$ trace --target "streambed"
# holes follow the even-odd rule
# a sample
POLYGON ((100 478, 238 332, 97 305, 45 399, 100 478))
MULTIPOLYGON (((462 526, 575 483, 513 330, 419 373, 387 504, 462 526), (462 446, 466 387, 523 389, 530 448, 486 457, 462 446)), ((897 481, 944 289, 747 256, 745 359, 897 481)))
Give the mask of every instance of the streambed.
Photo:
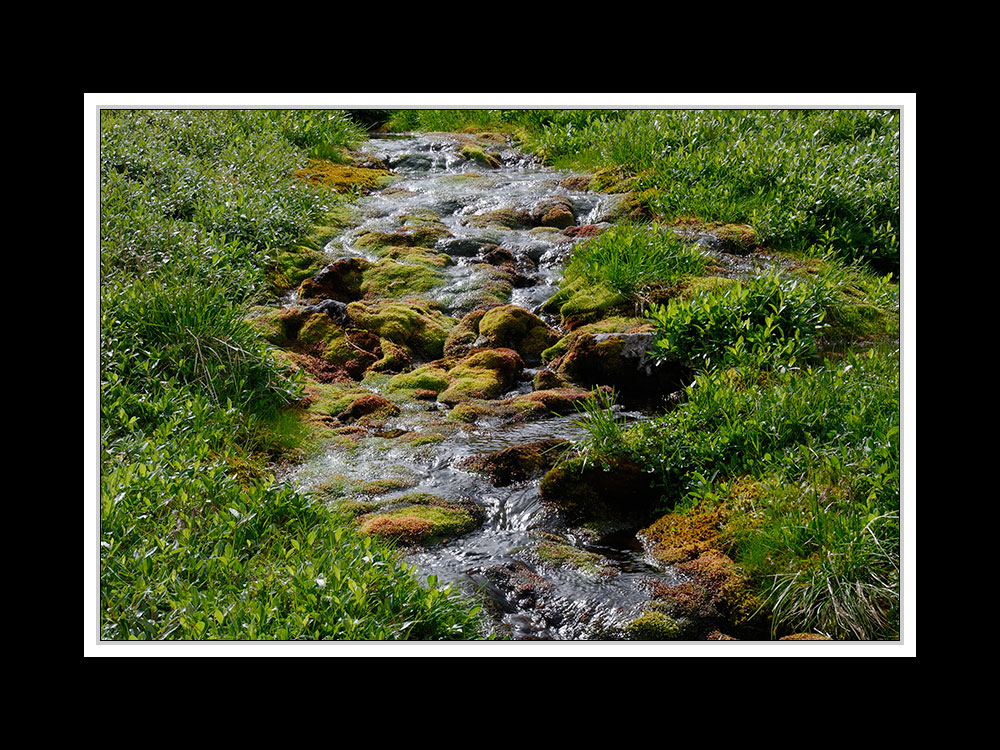
MULTIPOLYGON (((474 529, 405 553, 418 575, 448 582, 473 595, 485 597, 498 633, 517 640, 600 640, 640 614, 654 587, 679 584, 683 576, 648 561, 633 531, 602 536, 573 528, 539 498, 540 472, 502 485, 468 468, 468 459, 516 446, 554 440, 573 442, 585 437, 575 412, 520 420, 487 415, 473 421, 449 419, 450 405, 425 398, 400 399, 386 390, 387 375, 362 378, 359 385, 400 405, 398 413, 353 434, 349 450, 342 440, 294 469, 287 479, 307 492, 329 487, 332 481, 349 486, 388 479, 396 489, 353 500, 385 503, 395 496, 418 493, 476 505, 479 522, 474 529)), ((370 140, 361 149, 398 176, 389 186, 358 199, 359 222, 330 241, 324 249, 331 261, 357 257, 375 263, 380 256, 361 240, 373 233, 394 234, 413 217, 432 217, 448 231, 434 248, 452 259, 440 272, 444 280, 420 294, 458 321, 482 304, 483 290, 496 280, 482 253, 497 247, 514 262, 516 280, 503 302, 526 308, 561 333, 559 319, 543 312, 540 306, 556 292, 564 263, 578 239, 560 226, 509 226, 481 218, 534 207, 549 199, 572 205, 573 227, 606 227, 620 198, 570 187, 573 175, 549 169, 505 143, 491 144, 491 163, 466 156, 462 150, 469 138, 451 134, 423 134, 370 140)), ((533 392, 537 365, 526 366, 515 383, 496 399, 499 403, 533 392)), ((618 417, 629 420, 644 419, 643 412, 616 407, 618 417)))

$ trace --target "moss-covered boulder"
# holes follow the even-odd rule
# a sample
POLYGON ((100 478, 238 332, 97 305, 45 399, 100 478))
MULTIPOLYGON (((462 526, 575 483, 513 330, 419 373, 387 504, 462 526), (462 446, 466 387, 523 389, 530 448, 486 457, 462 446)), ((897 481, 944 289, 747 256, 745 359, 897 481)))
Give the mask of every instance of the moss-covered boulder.
POLYGON ((450 383, 447 370, 433 363, 415 369, 411 371, 395 375, 385 384, 386 393, 404 393, 409 392, 411 396, 431 394, 436 398, 438 394, 446 389, 450 383))
POLYGON ((542 311, 560 315, 562 328, 569 330, 619 314, 631 314, 634 303, 627 297, 619 293, 602 283, 595 283, 581 276, 573 279, 565 280, 558 291, 542 306, 542 311))
POLYGON ((562 229, 576 224, 575 210, 571 202, 566 197, 552 196, 543 199, 535 203, 530 210, 532 222, 534 226, 552 227, 562 229))
POLYGON ((682 512, 671 512, 664 515, 638 534, 650 556, 663 565, 672 565, 693 559, 710 549, 719 549, 723 541, 722 532, 726 518, 724 506, 701 506, 682 512))
POLYGON ((479 346, 502 347, 515 350, 528 363, 540 363, 542 352, 556 343, 559 338, 559 334, 535 314, 519 306, 509 304, 492 308, 481 317, 478 324, 479 346))
POLYGON ((573 414, 582 410, 584 406, 602 394, 610 397, 611 389, 607 387, 592 389, 585 389, 573 387, 556 388, 536 390, 525 394, 521 394, 499 402, 495 411, 496 415, 518 422, 544 418, 549 416, 573 414))
POLYGON ((321 159, 310 159, 304 167, 296 171, 296 176, 301 180, 313 185, 321 185, 340 193, 360 192, 365 193, 386 186, 394 179, 394 175, 386 170, 347 165, 321 159))
POLYGON ((573 338, 565 354, 549 366, 561 380, 585 387, 608 385, 616 388, 627 398, 644 398, 668 395, 682 388, 690 380, 691 374, 688 368, 679 363, 654 359, 649 353, 653 347, 655 334, 649 330, 636 332, 586 333, 573 338))
POLYGON ((428 360, 439 359, 443 354, 445 341, 457 321, 443 313, 437 305, 426 300, 425 299, 380 300, 351 302, 347 307, 348 314, 357 327, 364 329, 392 342, 406 347, 418 356, 428 360))
POLYGON ((444 284, 446 279, 439 269, 439 265, 421 256, 410 256, 398 259, 384 258, 366 268, 360 286, 360 290, 364 297, 373 299, 392 298, 401 298, 424 295, 444 284))
POLYGON ((328 258, 321 248, 310 244, 292 244, 277 250, 274 266, 268 272, 268 280, 271 287, 275 292, 282 293, 294 289, 306 279, 321 271, 328 262, 328 258))
POLYGON ((338 420, 345 423, 356 422, 362 420, 369 422, 380 422, 390 417, 398 415, 401 410, 398 405, 377 394, 369 393, 356 398, 341 412, 337 416, 338 420))
POLYGON ((470 500, 451 500, 426 493, 411 493, 395 499, 392 507, 362 516, 358 519, 358 529, 362 534, 374 536, 409 546, 428 546, 469 532, 482 522, 483 513, 476 503, 470 500))
POLYGON ((460 358, 470 353, 479 337, 479 322, 492 306, 498 306, 500 302, 494 302, 493 304, 479 307, 465 314, 454 328, 450 332, 444 346, 444 354, 449 357, 456 357, 460 358))
POLYGON ((500 167, 500 160, 498 154, 486 152, 481 146, 471 144, 462 147, 460 151, 461 156, 466 160, 470 160, 490 169, 494 169, 500 167))
POLYGON ((495 399, 510 389, 516 384, 524 368, 524 362, 515 350, 500 348, 475 351, 449 370, 449 387, 437 397, 442 403, 453 405, 471 399, 495 399))

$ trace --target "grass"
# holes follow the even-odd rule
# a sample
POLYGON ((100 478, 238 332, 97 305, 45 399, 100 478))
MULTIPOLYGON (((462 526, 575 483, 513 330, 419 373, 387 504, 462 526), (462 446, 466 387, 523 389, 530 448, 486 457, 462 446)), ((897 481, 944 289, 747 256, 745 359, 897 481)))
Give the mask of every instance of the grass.
POLYGON ((333 112, 208 110, 176 111, 121 110, 101 112, 101 318, 100 637, 109 640, 469 639, 482 636, 476 608, 436 581, 421 585, 389 546, 359 535, 320 502, 274 482, 273 460, 293 452, 304 438, 287 415, 304 390, 300 376, 283 366, 247 321, 250 305, 267 296, 279 249, 303 242, 314 226, 344 205, 339 197, 293 177, 310 157, 334 158, 361 133, 342 114, 333 112))
POLYGON ((593 284, 604 284, 620 294, 632 297, 648 286, 671 286, 689 275, 699 275, 704 272, 707 264, 705 257, 667 231, 661 231, 646 225, 624 223, 614 225, 602 233, 578 246, 564 272, 564 278, 569 282, 578 277, 583 277, 593 284))

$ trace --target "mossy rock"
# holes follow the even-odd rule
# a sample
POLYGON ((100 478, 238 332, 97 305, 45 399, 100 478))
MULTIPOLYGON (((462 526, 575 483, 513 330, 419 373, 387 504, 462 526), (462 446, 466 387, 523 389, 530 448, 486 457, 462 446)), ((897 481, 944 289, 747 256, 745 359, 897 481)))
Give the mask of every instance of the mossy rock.
POLYGON ((565 355, 549 364, 549 368, 554 370, 559 379, 581 386, 609 385, 619 390, 625 399, 638 399, 666 396, 680 389, 690 380, 691 374, 687 367, 677 362, 656 360, 649 353, 655 340, 653 331, 640 331, 625 333, 584 333, 573 338, 565 355))
POLYGON ((612 567, 608 559, 598 554, 569 543, 559 537, 546 533, 532 551, 542 565, 554 568, 571 569, 592 578, 611 575, 612 567))
POLYGON ((695 558, 677 564, 676 569, 704 590, 725 624, 722 630, 744 638, 766 638, 769 631, 767 617, 764 613, 763 602, 755 585, 743 569, 721 550, 712 548, 707 550, 695 558))
POLYGON ((312 185, 321 185, 340 193, 367 192, 386 186, 395 178, 391 172, 385 170, 351 166, 320 159, 310 159, 305 167, 295 172, 297 178, 312 185))
POLYGON ((482 522, 482 511, 472 501, 458 502, 422 493, 417 493, 398 498, 399 506, 385 511, 365 515, 358 519, 358 528, 361 534, 374 536, 408 546, 420 545, 425 546, 468 533, 482 522))
POLYGON ((533 206, 530 213, 533 225, 538 226, 564 229, 576 224, 575 211, 571 202, 567 198, 554 196, 542 199, 533 206))
POLYGON ((297 244, 278 249, 276 266, 271 275, 271 286, 277 291, 286 291, 295 288, 306 279, 321 271, 327 264, 329 259, 321 249, 303 244, 297 244))
POLYGON ((709 225, 708 230, 719 240, 719 249, 726 253, 743 256, 748 255, 759 247, 760 239, 756 230, 752 226, 741 224, 723 224, 721 225, 709 225))
POLYGON ((568 440, 553 438, 518 445, 468 458, 459 463, 460 467, 486 476, 494 486, 500 487, 527 480, 539 475, 557 463, 563 452, 570 444, 568 440))
POLYGON ((369 424, 381 422, 390 417, 398 415, 401 410, 398 405, 379 395, 372 393, 368 393, 354 399, 343 411, 336 415, 338 420, 344 423, 349 423, 361 421, 369 424))
POLYGON ((517 351, 526 362, 533 363, 540 362, 542 352, 557 342, 559 337, 558 333, 536 315, 520 306, 510 304, 491 308, 481 318, 478 325, 480 340, 479 345, 509 348, 517 351))
POLYGON ((465 224, 480 227, 496 226, 511 229, 530 229, 534 224, 530 210, 520 208, 506 207, 470 216, 463 220, 465 224))
POLYGON ((475 351, 449 370, 449 387, 437 397, 440 402, 452 405, 471 399, 491 399, 496 398, 514 386, 523 370, 524 362, 514 350, 500 348, 475 351))
POLYGON ((617 313, 630 310, 633 304, 628 298, 602 283, 595 283, 581 276, 570 280, 566 280, 560 288, 542 307, 545 312, 556 313, 560 316, 562 326, 569 330, 613 316, 617 313))
POLYGON ((402 260, 384 259, 366 268, 360 288, 365 297, 376 299, 387 298, 400 298, 423 295, 445 284, 445 277, 430 264, 408 259, 402 260))
POLYGON ((515 421, 524 421, 543 418, 554 415, 564 415, 577 413, 588 403, 596 398, 600 392, 609 397, 611 388, 584 389, 573 387, 558 387, 547 389, 539 389, 526 394, 521 394, 497 403, 496 413, 515 421))
MULTIPOLYGON (((462 317, 459 322, 450 332, 444 346, 444 354, 449 357, 461 357, 466 355, 470 352, 479 336, 479 323, 490 307, 484 306, 471 311, 462 317)), ((494 307, 500 303, 493 303, 494 307)))
POLYGON ((651 556, 663 565, 671 565, 696 558, 708 550, 721 548, 723 541, 722 531, 726 520, 726 512, 724 506, 700 506, 684 511, 671 512, 664 515, 647 528, 642 530, 639 535, 644 541, 651 556))
POLYGON ((346 310, 356 325, 394 343, 408 347, 414 353, 429 360, 439 359, 443 354, 445 341, 457 321, 441 312, 436 305, 425 300, 406 299, 400 300, 361 301, 350 303, 346 310))
POLYGON ((371 266, 370 262, 362 258, 344 258, 326 266, 313 276, 304 280, 299 287, 299 297, 303 299, 331 299, 343 302, 347 302, 359 299, 362 295, 362 285, 363 275, 371 266))
POLYGON ((541 356, 542 363, 548 363, 558 359, 566 354, 574 340, 581 335, 603 333, 631 333, 648 332, 654 330, 649 320, 641 318, 613 316, 609 318, 581 326, 562 337, 553 345, 542 351, 541 356))
POLYGON ((494 169, 500 167, 500 160, 496 154, 488 153, 480 146, 466 145, 460 151, 461 156, 467 160, 474 161, 490 169, 494 169))
POLYGON ((624 636, 627 640, 640 641, 658 641, 681 640, 685 638, 685 628, 683 624, 664 613, 655 609, 651 609, 642 613, 622 628, 624 636))
POLYGON ((433 364, 429 364, 408 372, 396 375, 386 383, 385 388, 387 393, 394 393, 412 391, 432 392, 436 395, 447 388, 450 382, 447 370, 433 364))

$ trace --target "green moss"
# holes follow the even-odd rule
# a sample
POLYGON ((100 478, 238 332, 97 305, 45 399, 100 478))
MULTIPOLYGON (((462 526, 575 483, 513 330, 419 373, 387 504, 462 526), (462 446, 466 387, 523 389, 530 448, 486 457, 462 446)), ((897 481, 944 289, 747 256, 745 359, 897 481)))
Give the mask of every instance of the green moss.
POLYGON ((409 260, 398 261, 390 259, 384 259, 370 266, 364 273, 361 289, 364 296, 378 298, 399 298, 424 294, 442 285, 445 281, 445 277, 428 264, 422 262, 409 260))
POLYGON ((412 487, 416 481, 414 478, 408 478, 399 477, 395 478, 385 478, 366 482, 357 488, 358 494, 375 496, 382 495, 412 487))
POLYGON ((653 329, 652 324, 645 319, 617 316, 613 316, 609 318, 581 326, 570 333, 562 337, 553 345, 542 351, 541 360, 545 363, 552 362, 567 353, 574 339, 583 334, 614 333, 620 332, 629 333, 648 331, 653 329))
POLYGON ((398 541, 404 544, 427 544, 441 539, 466 533, 474 528, 480 521, 479 516, 471 506, 459 504, 425 493, 415 493, 398 499, 408 504, 387 511, 371 514, 360 519, 359 529, 361 533, 398 541))
POLYGON ((625 636, 630 640, 647 641, 676 640, 683 637, 683 628, 679 623, 662 612, 651 610, 644 613, 629 623, 624 629, 625 636))
POLYGON ((443 313, 432 304, 423 300, 408 299, 396 301, 355 302, 348 305, 347 312, 358 326, 394 343, 406 346, 419 356, 438 360, 443 354, 445 341, 457 321, 443 313))
POLYGON ((516 351, 527 360, 540 360, 542 351, 558 341, 558 334, 537 316, 524 308, 514 305, 502 305, 486 312, 480 320, 478 328, 479 334, 487 340, 489 346, 510 348, 516 351))
POLYGON ((603 284, 596 284, 582 277, 564 282, 560 290, 543 305, 543 311, 560 314, 563 326, 573 328, 611 316, 617 311, 627 309, 630 305, 628 298, 603 284))
POLYGON ((279 249, 277 255, 277 264, 271 280, 272 287, 280 291, 285 291, 297 287, 301 282, 317 273, 324 268, 328 261, 327 257, 319 248, 303 244, 298 244, 279 249))
POLYGON ((721 241, 723 250, 728 253, 739 255, 748 255, 758 247, 760 240, 758 233, 753 227, 742 224, 725 224, 710 227, 713 234, 721 241))
POLYGON ((357 192, 367 192, 388 185, 395 177, 392 173, 385 170, 349 166, 322 159, 311 159, 304 168, 296 171, 296 177, 312 185, 321 185, 340 193, 357 192))
POLYGON ((392 377, 385 386, 387 392, 396 392, 410 390, 424 390, 439 393, 447 388, 450 382, 447 371, 435 365, 425 365, 410 372, 398 374, 392 377))
POLYGON ((555 537, 551 537, 544 540, 536 546, 535 551, 541 561, 551 566, 566 567, 574 569, 591 576, 600 576, 607 568, 607 559, 601 556, 565 542, 555 537))
POLYGON ((412 366, 412 355, 408 348, 384 338, 380 338, 380 346, 383 356, 368 368, 368 372, 400 372, 412 366))
POLYGON ((490 168, 497 168, 500 164, 498 157, 496 155, 486 153, 483 148, 477 146, 467 145, 462 148, 460 153, 464 158, 473 160, 481 164, 490 168))
POLYGON ((475 352, 449 371, 449 387, 439 395, 438 400, 447 404, 455 404, 468 399, 489 399, 496 398, 515 384, 519 375, 523 368, 523 362, 515 351, 507 349, 489 349, 475 352))

